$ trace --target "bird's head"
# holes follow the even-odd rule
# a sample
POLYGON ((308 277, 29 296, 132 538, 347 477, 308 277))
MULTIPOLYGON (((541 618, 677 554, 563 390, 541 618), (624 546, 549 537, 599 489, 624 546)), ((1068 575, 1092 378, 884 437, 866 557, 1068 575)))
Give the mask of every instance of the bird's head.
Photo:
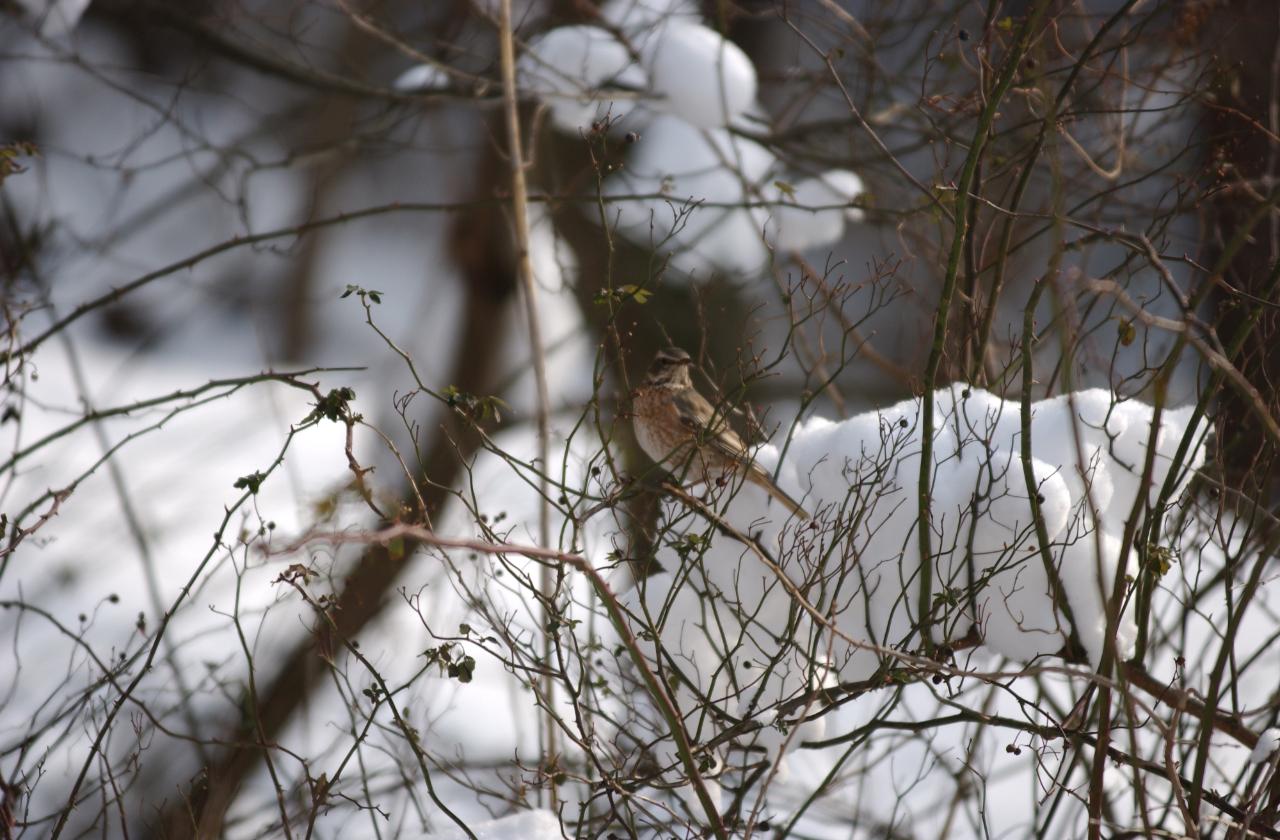
POLYGON ((658 352, 647 373, 645 384, 650 387, 672 387, 676 388, 691 387, 691 381, 689 371, 692 361, 688 353, 680 348, 668 347, 658 352))

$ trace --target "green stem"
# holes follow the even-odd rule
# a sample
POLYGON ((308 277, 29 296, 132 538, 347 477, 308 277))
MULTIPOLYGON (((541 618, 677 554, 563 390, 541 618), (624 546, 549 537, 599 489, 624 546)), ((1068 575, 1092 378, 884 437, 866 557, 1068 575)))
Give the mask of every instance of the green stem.
POLYGON ((934 388, 945 350, 948 323, 956 289, 960 266, 968 234, 970 193, 982 155, 999 107, 1017 75, 1018 68, 1030 44, 1032 32, 1038 29, 1050 4, 1047 0, 1040 0, 1029 17, 1025 19, 982 111, 956 186, 954 214, 955 232, 948 260, 942 292, 935 317, 934 334, 924 377, 921 417, 921 447, 918 492, 918 519, 917 528, 921 575, 918 602, 918 617, 921 643, 925 652, 931 652, 930 613, 933 577, 931 535, 931 468, 933 456, 934 418, 934 388))

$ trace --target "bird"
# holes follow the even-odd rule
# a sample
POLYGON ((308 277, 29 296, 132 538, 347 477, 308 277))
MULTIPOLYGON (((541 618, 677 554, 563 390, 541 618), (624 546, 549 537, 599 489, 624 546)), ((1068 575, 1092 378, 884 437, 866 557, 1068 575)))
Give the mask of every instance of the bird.
POLYGON ((678 347, 670 347, 658 352, 645 378, 633 395, 633 428, 640 447, 651 459, 672 470, 683 469, 693 482, 717 482, 741 470, 745 470, 744 478, 759 486, 803 521, 811 517, 805 509, 781 489, 764 469, 754 461, 739 435, 730 427, 724 412, 716 410, 694 387, 689 371, 692 361, 688 353, 678 347))

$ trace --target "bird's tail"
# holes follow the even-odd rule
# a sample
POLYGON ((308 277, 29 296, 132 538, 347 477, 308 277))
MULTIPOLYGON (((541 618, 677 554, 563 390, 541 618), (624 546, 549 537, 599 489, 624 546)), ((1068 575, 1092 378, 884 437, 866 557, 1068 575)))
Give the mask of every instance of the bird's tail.
POLYGON ((812 517, 804 508, 784 491, 761 469, 753 463, 753 468, 750 472, 750 479, 776 499, 801 520, 808 520, 812 517))

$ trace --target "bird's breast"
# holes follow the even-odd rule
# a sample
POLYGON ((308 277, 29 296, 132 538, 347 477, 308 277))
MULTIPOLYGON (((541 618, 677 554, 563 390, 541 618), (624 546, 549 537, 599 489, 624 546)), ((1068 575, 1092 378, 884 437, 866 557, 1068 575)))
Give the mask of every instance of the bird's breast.
POLYGON ((652 459, 659 462, 665 461, 677 447, 686 442, 688 435, 681 422, 673 401, 663 394, 647 390, 637 394, 633 404, 634 415, 633 426, 637 441, 643 451, 652 459))

